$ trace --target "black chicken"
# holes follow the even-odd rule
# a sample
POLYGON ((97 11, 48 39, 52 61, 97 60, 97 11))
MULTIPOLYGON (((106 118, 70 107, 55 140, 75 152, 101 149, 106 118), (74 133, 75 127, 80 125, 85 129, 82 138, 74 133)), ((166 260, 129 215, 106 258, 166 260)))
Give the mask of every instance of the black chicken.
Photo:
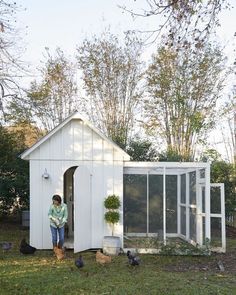
POLYGON ((84 266, 84 262, 81 254, 78 259, 75 260, 75 264, 77 267, 78 268, 82 268, 84 266))
POLYGON ((27 243, 25 239, 22 239, 20 246, 20 252, 23 254, 34 254, 34 253, 36 250, 36 248, 31 246, 27 243))
POLYGON ((140 258, 131 254, 131 250, 130 252, 128 249, 127 254, 129 265, 134 266, 136 266, 140 264, 140 258))

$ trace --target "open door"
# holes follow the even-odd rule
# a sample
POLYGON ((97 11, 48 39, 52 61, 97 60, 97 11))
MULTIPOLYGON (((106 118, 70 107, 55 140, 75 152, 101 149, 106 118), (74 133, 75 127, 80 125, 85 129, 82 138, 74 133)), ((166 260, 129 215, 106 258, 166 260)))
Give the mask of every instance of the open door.
POLYGON ((225 253, 226 251, 226 238, 225 217, 225 205, 224 184, 222 183, 211 183, 210 186, 211 192, 210 197, 211 195, 211 215, 210 213, 211 221, 211 249, 216 252, 221 252, 225 253))
POLYGON ((88 168, 83 166, 79 166, 75 171, 74 176, 74 252, 78 252, 86 250, 91 248, 91 176, 88 168))

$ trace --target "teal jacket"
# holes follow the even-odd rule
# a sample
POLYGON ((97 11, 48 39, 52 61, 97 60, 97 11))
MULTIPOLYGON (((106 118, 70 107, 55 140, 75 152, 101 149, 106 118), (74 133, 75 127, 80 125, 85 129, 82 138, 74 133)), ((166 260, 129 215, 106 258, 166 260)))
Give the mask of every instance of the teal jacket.
POLYGON ((61 204, 60 206, 56 206, 52 204, 49 209, 48 215, 50 220, 50 225, 56 228, 58 227, 59 228, 63 227, 67 221, 68 215, 67 205, 65 204, 61 204))

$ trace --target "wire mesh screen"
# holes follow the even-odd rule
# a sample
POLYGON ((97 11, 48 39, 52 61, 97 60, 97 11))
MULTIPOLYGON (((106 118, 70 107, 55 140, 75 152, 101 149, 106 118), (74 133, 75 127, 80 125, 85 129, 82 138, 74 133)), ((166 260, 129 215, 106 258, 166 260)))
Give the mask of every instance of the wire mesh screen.
POLYGON ((186 174, 182 174, 181 177, 181 203, 185 204, 186 202, 186 174))
POLYGON ((129 174, 131 175, 124 175, 124 229, 125 233, 146 233, 147 227, 147 175, 129 174))
POLYGON ((163 175, 150 175, 128 174, 124 176, 124 248, 158 248, 163 241, 163 175), (146 188, 149 183, 148 189, 146 188))
POLYGON ((205 186, 202 186, 201 189, 202 203, 202 212, 205 213, 205 186))
POLYGON ((167 233, 177 233, 177 176, 175 175, 166 175, 166 229, 167 233))
POLYGON ((190 239, 196 242, 196 208, 190 208, 190 233, 189 231, 190 235, 190 239))
POLYGON ((206 175, 205 171, 205 167, 204 169, 200 169, 200 177, 201 179, 205 179, 205 173, 206 175))
POLYGON ((205 229, 206 225, 205 221, 205 217, 202 217, 202 237, 203 245, 205 245, 206 239, 205 229))
POLYGON ((222 247, 222 229, 221 218, 213 217, 211 217, 211 246, 214 247, 222 247))
POLYGON ((211 213, 217 214, 221 214, 221 191, 220 187, 211 187, 211 213))
POLYGON ((186 234, 186 207, 181 206, 180 208, 181 212, 181 234, 185 236, 186 234))
POLYGON ((164 234, 163 233, 163 182, 163 176, 161 175, 149 175, 149 232, 152 233, 157 233, 159 237, 164 234))
POLYGON ((194 171, 195 172, 190 172, 189 175, 189 188, 190 200, 190 204, 194 204, 195 206, 196 202, 196 172, 194 171))

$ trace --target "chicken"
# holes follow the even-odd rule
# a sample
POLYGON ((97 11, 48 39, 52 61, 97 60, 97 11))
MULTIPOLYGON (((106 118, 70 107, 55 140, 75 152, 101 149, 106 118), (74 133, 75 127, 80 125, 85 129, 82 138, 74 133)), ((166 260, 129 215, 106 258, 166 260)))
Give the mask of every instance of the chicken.
POLYGON ((12 243, 10 242, 0 242, 0 243, 2 250, 7 251, 11 249, 12 247, 12 243))
POLYGON ((140 258, 136 256, 131 254, 131 250, 130 252, 128 249, 127 254, 129 265, 134 266, 136 266, 140 264, 140 258))
POLYGON ((53 249, 56 256, 58 260, 61 260, 65 258, 65 251, 62 249, 57 247, 53 247, 55 248, 53 249))
POLYGON ((82 268, 84 266, 84 262, 81 254, 78 259, 77 257, 76 261, 75 259, 75 264, 78 268, 82 268))
POLYGON ((34 254, 34 253, 36 250, 36 248, 31 246, 27 243, 25 239, 22 239, 20 246, 20 252, 23 254, 34 254))
POLYGON ((102 254, 100 250, 96 252, 96 262, 100 264, 104 264, 103 265, 107 263, 110 263, 111 261, 111 257, 103 254, 103 252, 102 254))

